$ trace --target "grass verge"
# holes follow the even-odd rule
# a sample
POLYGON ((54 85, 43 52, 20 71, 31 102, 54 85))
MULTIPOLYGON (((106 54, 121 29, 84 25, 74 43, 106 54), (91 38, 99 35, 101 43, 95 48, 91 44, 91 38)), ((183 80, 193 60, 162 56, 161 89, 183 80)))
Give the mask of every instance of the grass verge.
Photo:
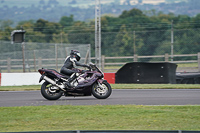
POLYGON ((21 86, 0 86, 0 91, 23 91, 36 90, 40 90, 41 86, 39 85, 25 85, 21 86))
POLYGON ((200 130, 200 123, 199 125, 200 117, 200 105, 192 106, 153 106, 131 105, 103 105, 82 106, 60 105, 54 106, 39 106, 9 107, 0 107, 0 114, 1 118, 0 125, 0 132, 23 131, 40 131, 79 130, 200 130))
MULTIPOLYGON (((114 89, 200 89, 200 85, 198 84, 111 84, 111 87, 114 89)), ((0 87, 0 91, 21 91, 36 90, 40 90, 41 86, 39 85, 33 85, 29 86, 23 85, 25 86, 2 86, 0 87)))

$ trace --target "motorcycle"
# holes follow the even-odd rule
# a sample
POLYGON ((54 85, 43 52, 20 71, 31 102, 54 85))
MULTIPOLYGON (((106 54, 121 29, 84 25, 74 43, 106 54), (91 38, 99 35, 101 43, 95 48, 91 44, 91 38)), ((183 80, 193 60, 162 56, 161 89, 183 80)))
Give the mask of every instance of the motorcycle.
POLYGON ((62 96, 89 96, 93 95, 95 98, 100 99, 104 99, 108 98, 111 94, 112 93, 112 89, 110 85, 107 81, 102 78, 104 78, 104 74, 103 73, 95 64, 91 63, 88 65, 90 66, 90 70, 85 70, 76 69, 79 74, 79 76, 74 80, 71 83, 72 88, 70 88, 64 84, 69 81, 68 80, 69 76, 60 73, 53 69, 46 69, 42 68, 37 71, 41 74, 41 77, 39 81, 39 84, 42 80, 46 81, 42 84, 41 89, 41 93, 43 97, 49 100, 56 100, 60 98, 62 96))

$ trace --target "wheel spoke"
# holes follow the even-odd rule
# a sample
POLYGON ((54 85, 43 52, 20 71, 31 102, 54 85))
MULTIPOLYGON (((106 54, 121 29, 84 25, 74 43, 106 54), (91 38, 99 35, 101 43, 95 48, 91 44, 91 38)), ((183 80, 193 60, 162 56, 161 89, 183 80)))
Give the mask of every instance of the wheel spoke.
POLYGON ((96 93, 101 96, 106 95, 106 94, 108 90, 107 86, 104 84, 102 84, 102 86, 97 85, 95 88, 96 88, 96 93))
POLYGON ((110 84, 105 81, 102 83, 103 84, 98 83, 93 86, 92 92, 93 96, 99 99, 105 99, 109 97, 110 96, 112 92, 112 88, 111 88, 110 84))

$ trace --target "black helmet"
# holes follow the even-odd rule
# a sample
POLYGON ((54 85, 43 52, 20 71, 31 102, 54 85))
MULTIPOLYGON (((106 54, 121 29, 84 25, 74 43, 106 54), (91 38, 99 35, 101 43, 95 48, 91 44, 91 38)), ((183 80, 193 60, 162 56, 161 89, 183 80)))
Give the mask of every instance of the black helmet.
POLYGON ((71 51, 70 55, 75 57, 78 62, 81 58, 80 52, 76 50, 71 50, 71 51))

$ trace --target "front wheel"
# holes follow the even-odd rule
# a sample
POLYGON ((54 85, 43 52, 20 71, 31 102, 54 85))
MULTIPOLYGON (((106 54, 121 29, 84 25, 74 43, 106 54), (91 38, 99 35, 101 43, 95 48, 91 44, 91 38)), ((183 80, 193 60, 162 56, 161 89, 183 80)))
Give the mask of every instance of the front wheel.
POLYGON ((93 96, 97 98, 98 99, 104 99, 108 98, 111 94, 112 93, 112 89, 110 85, 107 81, 103 81, 103 83, 102 84, 98 83, 95 83, 92 87, 92 92, 93 96))
POLYGON ((63 93, 58 87, 51 84, 47 82, 44 82, 41 87, 41 92, 42 96, 48 100, 55 100, 59 99, 62 95, 63 93))

